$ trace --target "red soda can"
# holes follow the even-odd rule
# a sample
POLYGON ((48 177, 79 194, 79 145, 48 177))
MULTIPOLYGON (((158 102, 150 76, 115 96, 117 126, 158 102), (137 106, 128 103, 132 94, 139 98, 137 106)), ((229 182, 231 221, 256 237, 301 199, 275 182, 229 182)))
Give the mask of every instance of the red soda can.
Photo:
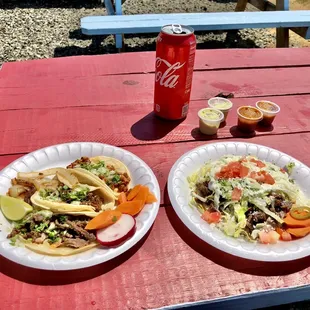
POLYGON ((154 102, 154 110, 155 114, 162 118, 173 120, 185 118, 188 112, 192 81, 196 48, 196 40, 193 28, 181 25, 167 25, 162 27, 161 31, 157 37, 156 50, 155 79, 154 102))

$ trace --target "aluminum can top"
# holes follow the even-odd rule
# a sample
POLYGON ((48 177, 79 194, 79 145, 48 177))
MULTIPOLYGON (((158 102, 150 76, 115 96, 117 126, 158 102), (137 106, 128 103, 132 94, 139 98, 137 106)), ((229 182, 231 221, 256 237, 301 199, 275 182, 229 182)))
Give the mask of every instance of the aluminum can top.
POLYGON ((177 36, 188 36, 194 33, 194 29, 192 27, 178 24, 169 24, 171 25, 166 25, 162 27, 161 32, 168 35, 177 36))

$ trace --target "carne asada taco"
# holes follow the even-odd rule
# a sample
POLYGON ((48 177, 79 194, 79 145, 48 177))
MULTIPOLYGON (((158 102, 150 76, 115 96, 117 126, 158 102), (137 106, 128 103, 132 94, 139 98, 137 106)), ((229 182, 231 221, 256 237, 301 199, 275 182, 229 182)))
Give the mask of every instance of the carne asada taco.
MULTIPOLYGON (((64 256, 71 255, 86 251, 98 245, 94 228, 86 228, 88 224, 94 217, 101 216, 108 209, 115 209, 116 194, 106 183, 87 170, 82 168, 73 169, 57 168, 53 168, 42 171, 21 172, 11 181, 12 185, 9 189, 6 196, 0 196, 0 208, 5 217, 11 222, 12 229, 7 238, 11 240, 12 245, 22 245, 31 250, 43 255, 64 256), (10 199, 3 199, 9 195, 10 199)), ((130 179, 127 169, 119 168, 116 163, 113 167, 108 159, 104 163, 102 160, 94 161, 93 165, 110 166, 106 169, 117 178, 113 181, 117 188, 124 190, 123 186, 128 186, 130 179)), ((113 217, 108 225, 112 225, 117 218, 113 217)), ((111 180, 109 173, 105 173, 107 180, 111 180)))
POLYGON ((78 178, 80 182, 82 178, 87 178, 87 180, 83 179, 84 183, 94 186, 101 186, 105 188, 117 198, 120 192, 127 192, 131 187, 131 178, 130 173, 128 169, 125 164, 118 160, 114 158, 103 156, 99 156, 90 158, 86 157, 82 157, 70 164, 67 168, 70 172, 78 178))
POLYGON ((63 213, 74 213, 85 214, 86 211, 89 216, 95 216, 102 210, 114 208, 115 202, 114 197, 103 188, 94 187, 84 184, 78 184, 73 188, 69 188, 67 185, 61 184, 55 189, 50 189, 48 188, 37 191, 32 195, 30 199, 33 205, 37 206, 44 209, 51 210, 52 212, 63 213))
POLYGON ((17 198, 21 198, 26 202, 37 207, 59 213, 84 214, 93 217, 97 215, 100 211, 107 209, 113 209, 115 206, 115 197, 107 189, 98 186, 96 187, 81 183, 88 180, 82 176, 78 178, 72 174, 67 169, 61 168, 54 168, 38 172, 22 173, 18 173, 17 178, 12 180, 12 186, 9 190, 8 194, 13 197, 17 198), (51 178, 48 177, 55 175, 51 178))
POLYGON ((9 189, 7 195, 15 199, 12 207, 17 208, 20 200, 29 205, 30 212, 17 221, 12 221, 12 232, 6 237, 11 240, 11 244, 17 243, 22 245, 31 250, 41 254, 59 256, 71 255, 83 252, 98 245, 95 234, 91 231, 87 231, 85 228, 88 222, 102 211, 115 208, 115 197, 105 189, 101 187, 94 187, 87 184, 79 183, 79 179, 63 168, 52 168, 40 172, 18 173, 16 178, 11 181, 12 185, 9 189))
POLYGON ((11 240, 11 244, 22 243, 27 248, 35 252, 46 255, 63 256, 72 255, 86 251, 98 245, 95 234, 84 229, 91 218, 84 215, 80 216, 65 215, 61 214, 56 214, 48 210, 35 210, 20 221, 14 223, 14 228, 8 236, 11 240))

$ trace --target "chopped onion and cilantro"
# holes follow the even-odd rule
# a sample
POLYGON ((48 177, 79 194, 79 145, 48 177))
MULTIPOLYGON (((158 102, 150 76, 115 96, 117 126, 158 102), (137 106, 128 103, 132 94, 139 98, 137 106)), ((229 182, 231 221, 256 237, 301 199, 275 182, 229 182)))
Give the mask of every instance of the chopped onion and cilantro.
POLYGON ((59 201, 60 202, 64 202, 74 204, 79 203, 82 201, 86 200, 87 196, 90 192, 90 188, 85 186, 80 186, 73 188, 75 189, 71 189, 66 185, 62 185, 64 186, 60 186, 56 189, 50 189, 48 188, 40 190, 39 194, 43 199, 55 202, 59 201))
POLYGON ((112 164, 107 164, 103 159, 97 162, 93 162, 87 157, 82 157, 71 164, 66 168, 81 168, 86 170, 93 174, 105 182, 112 190, 116 190, 119 192, 128 192, 128 185, 131 179, 127 172, 121 172, 116 169, 112 164))

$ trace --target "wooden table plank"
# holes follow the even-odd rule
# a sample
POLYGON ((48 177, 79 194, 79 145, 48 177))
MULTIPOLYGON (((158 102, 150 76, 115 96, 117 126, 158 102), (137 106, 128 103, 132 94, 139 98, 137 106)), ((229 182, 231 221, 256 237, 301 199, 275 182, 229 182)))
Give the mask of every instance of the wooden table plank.
MULTIPOLYGON (((155 52, 140 52, 136 53, 109 54, 95 57, 91 56, 81 56, 57 58, 5 63, 0 71, 0 78, 15 78, 15 76, 22 78, 37 77, 41 78, 49 76, 56 78, 92 76, 112 75, 121 74, 132 74, 148 72, 154 72, 155 66, 155 52)), ((229 49, 229 53, 226 49, 210 50, 197 50, 195 62, 195 70, 211 70, 245 68, 243 69, 270 67, 310 66, 309 49, 305 48, 297 49, 229 49)))
MULTIPOLYGON (((207 101, 192 101, 188 117, 182 122, 172 122, 160 120, 152 112, 152 104, 116 105, 89 107, 66 107, 59 109, 34 109, 1 111, 0 116, 0 155, 11 153, 25 153, 49 145, 74 141, 84 141, 101 142, 118 146, 145 144, 215 139, 215 137, 209 137, 199 133, 197 112, 202 108, 207 106, 207 101), (118 119, 114 116, 124 111, 118 119)), ((289 133, 310 131, 310 95, 286 97, 266 98, 271 100, 275 99, 281 107, 281 111, 274 122, 274 128, 260 128, 255 135, 277 135, 285 133, 289 133)), ((227 125, 219 129, 217 137, 218 139, 248 136, 243 134, 236 129, 237 119, 236 109, 242 105, 254 105, 259 98, 253 98, 241 99, 233 99, 234 107, 228 116, 227 125)))
MULTIPOLYGON (((157 177, 161 190, 161 203, 166 205, 171 203, 170 202, 165 189, 169 171, 176 160, 186 152, 194 148, 205 144, 214 143, 225 141, 247 141, 251 143, 255 143, 260 144, 277 149, 294 157, 309 166, 310 166, 309 148, 310 142, 310 132, 306 133, 286 134, 274 136, 258 136, 247 140, 240 138, 205 141, 195 141, 183 143, 169 143, 160 148, 158 144, 131 146, 127 146, 123 148, 135 154, 144 160, 151 168, 157 177)), ((12 161, 24 155, 25 153, 5 155, 0 156, 0 169, 2 169, 12 161)), ((56 143, 60 143, 62 141, 56 141, 56 143)))
MULTIPOLYGON (((57 78, 50 76, 40 78, 36 77, 26 79, 17 77, 13 79, 5 79, 1 80, 0 92, 1 110, 12 109, 37 108, 50 108, 76 106, 116 105, 123 104, 134 105, 138 103, 153 103, 154 74, 137 74, 135 75, 126 75, 83 77, 57 78)), ((194 74, 191 100, 199 100, 209 98, 223 92, 231 92, 237 97, 248 97, 271 96, 302 94, 310 94, 310 66, 308 67, 296 68, 254 69, 250 71, 244 69, 240 70, 216 71, 196 71, 194 74)))
POLYGON ((91 309, 95 306, 105 309, 147 309, 185 302, 226 297, 252 292, 296 286, 307 285, 310 280, 310 271, 308 257, 294 262, 278 263, 267 263, 245 260, 224 253, 203 242, 190 232, 180 221, 170 206, 161 209, 149 236, 132 249, 121 256, 107 263, 85 269, 81 272, 72 271, 66 272, 57 272, 41 271, 19 266, 0 257, 0 270, 4 274, 0 279, 1 290, 0 295, 4 309, 53 308, 91 309), (19 281, 31 283, 21 285, 19 281), (35 295, 35 300, 29 297, 35 295))
MULTIPOLYGON (((153 308, 186 302, 234 296, 242 294, 296 286, 309 285, 310 279, 309 257, 290 263, 266 263, 243 260, 221 252, 202 242, 184 227, 171 208, 166 189, 168 173, 174 162, 183 154, 193 148, 208 143, 223 141, 247 141, 272 147, 289 154, 310 166, 309 151, 310 138, 309 125, 309 95, 302 96, 293 94, 308 93, 309 73, 307 50, 282 52, 267 50, 256 54, 254 50, 236 51, 230 55, 230 51, 208 51, 201 54, 201 66, 209 58, 212 65, 206 70, 202 68, 196 70, 190 113, 187 119, 169 132, 160 132, 161 136, 149 142, 141 140, 142 136, 131 137, 130 128, 152 110, 153 92, 153 74, 127 74, 120 77, 114 74, 112 65, 116 65, 115 73, 131 73, 135 64, 123 62, 124 68, 118 67, 108 55, 109 62, 99 62, 105 57, 80 57, 81 65, 73 58, 68 58, 68 68, 65 61, 36 62, 34 67, 27 62, 14 65, 10 71, 6 63, 0 73, 0 169, 15 159, 36 148, 61 142, 89 140, 127 145, 126 149, 141 157, 153 170, 159 181, 162 195, 160 211, 150 234, 136 246, 121 256, 106 263, 77 272, 52 272, 36 270, 19 266, 0 257, 0 298, 4 309, 54 308, 67 309, 130 309, 153 308), (243 104, 253 104, 256 100, 255 96, 278 96, 274 100, 281 105, 282 110, 275 123, 273 133, 258 133, 256 137, 245 139, 230 136, 229 127, 235 124, 234 113, 230 113, 227 127, 220 129, 219 140, 194 141, 202 137, 190 133, 197 125, 195 114, 199 108, 206 105, 205 99, 216 91, 234 92, 237 97, 252 97, 233 99, 237 106, 243 104), (253 52, 253 65, 262 69, 248 70, 252 63, 249 51, 253 52), (225 70, 240 66, 244 62, 243 70, 225 70), (274 65, 287 68, 265 69, 274 65), (227 61, 224 71, 220 65, 227 61), (288 68, 296 64, 302 68, 288 68), (122 118, 114 119, 123 111, 122 118), (290 94, 286 99, 281 94, 290 94)), ((154 60, 147 60, 151 52, 141 64, 141 68, 149 68, 154 60)), ((147 118, 147 132, 152 129, 147 118)), ((142 121, 141 131, 145 128, 142 121)))

